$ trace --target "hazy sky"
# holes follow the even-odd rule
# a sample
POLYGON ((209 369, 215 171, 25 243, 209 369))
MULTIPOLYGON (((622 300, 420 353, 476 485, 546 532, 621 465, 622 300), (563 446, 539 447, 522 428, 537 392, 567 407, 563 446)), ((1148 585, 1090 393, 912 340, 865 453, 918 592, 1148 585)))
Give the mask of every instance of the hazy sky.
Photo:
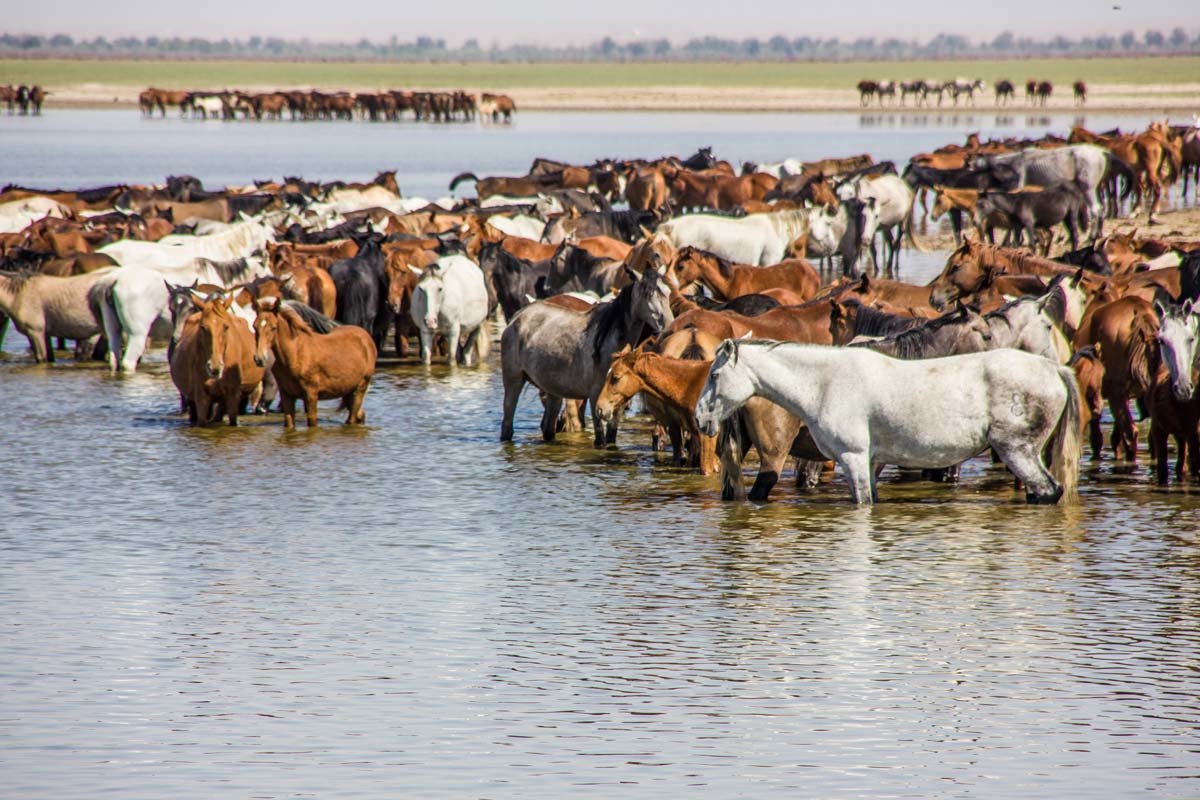
POLYGON ((474 36, 484 45, 494 42, 586 43, 610 35, 617 39, 663 37, 679 42, 696 35, 711 34, 732 37, 775 35, 854 38, 864 36, 926 39, 939 32, 961 33, 973 40, 989 40, 1004 29, 1041 38, 1061 33, 1071 36, 1182 26, 1192 34, 1200 29, 1200 3, 1196 0, 935 0, 799 2, 795 0, 694 0, 690 3, 655 0, 422 0, 416 3, 393 0, 285 0, 205 0, 199 3, 178 3, 167 0, 59 0, 8 4, 0 29, 15 33, 68 33, 75 36, 166 35, 243 38, 254 34, 319 40, 386 39, 394 34, 404 41, 426 34, 447 39, 452 45, 474 36))

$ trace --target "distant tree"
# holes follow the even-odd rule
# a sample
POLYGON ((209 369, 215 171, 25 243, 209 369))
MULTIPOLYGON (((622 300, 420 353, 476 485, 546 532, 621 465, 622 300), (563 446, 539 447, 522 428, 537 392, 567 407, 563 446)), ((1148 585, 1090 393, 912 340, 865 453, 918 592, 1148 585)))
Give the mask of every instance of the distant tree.
POLYGON ((747 38, 741 44, 741 52, 752 58, 756 58, 761 51, 761 44, 757 38, 747 38))
POLYGON ((995 37, 992 43, 992 47, 997 50, 1006 51, 1011 50, 1015 43, 1015 35, 1010 31, 1004 31, 995 37))
POLYGON ((74 42, 73 38, 68 35, 59 33, 51 37, 48 42, 51 47, 64 48, 73 46, 74 42))
POLYGON ((1161 48, 1165 41, 1165 37, 1160 31, 1154 30, 1147 30, 1144 35, 1143 39, 1146 45, 1147 46, 1153 48, 1161 48))
POLYGON ((767 45, 769 51, 776 56, 786 56, 791 54, 792 49, 790 41, 786 37, 777 34, 769 39, 767 45))
POLYGON ((1188 44, 1188 37, 1186 31, 1181 27, 1175 27, 1172 31, 1168 40, 1171 47, 1175 49, 1182 49, 1188 44))
POLYGON ((1119 40, 1122 48, 1126 50, 1131 50, 1135 48, 1137 44, 1137 38, 1132 31, 1127 31, 1120 35, 1119 40))
POLYGON ((654 41, 653 46, 653 50, 655 57, 661 58, 670 54, 673 49, 669 40, 664 38, 654 41))
POLYGON ((600 50, 604 56, 609 57, 616 51, 618 47, 616 42, 609 36, 605 36, 600 43, 600 50))

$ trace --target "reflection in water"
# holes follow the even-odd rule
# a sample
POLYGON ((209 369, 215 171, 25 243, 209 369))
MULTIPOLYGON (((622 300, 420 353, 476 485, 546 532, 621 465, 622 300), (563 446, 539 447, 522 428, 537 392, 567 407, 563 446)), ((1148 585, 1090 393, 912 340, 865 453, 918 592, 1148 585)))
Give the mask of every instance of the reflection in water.
POLYGON ((12 339, 1 370, 7 406, 24 412, 3 422, 7 457, 0 463, 6 566, 0 594, 9 622, 0 637, 6 724, 0 730, 6 779, 15 796, 89 796, 136 786, 147 796, 257 795, 367 793, 398 785, 419 796, 609 796, 622 781, 674 793, 690 785, 723 797, 782 786, 792 796, 886 794, 956 797, 969 787, 1004 786, 996 795, 1125 796, 1145 790, 1192 794, 1200 708, 1193 689, 1200 639, 1195 486, 1151 490, 1146 471, 1117 476, 1104 461, 1088 476, 1080 508, 1026 508, 1003 471, 977 459, 956 487, 887 479, 874 509, 852 508, 839 481, 804 492, 783 479, 770 505, 721 503, 716 482, 673 467, 649 449, 647 420, 629 419, 617 449, 594 450, 583 433, 544 446, 537 438, 537 396, 523 401, 514 445, 497 443, 501 390, 494 361, 478 370, 407 366, 382 370, 368 397, 368 429, 344 429, 332 403, 322 410, 322 429, 285 433, 277 416, 251 419, 244 429, 190 430, 179 416, 158 353, 143 374, 115 379, 93 368, 25 366, 12 339))

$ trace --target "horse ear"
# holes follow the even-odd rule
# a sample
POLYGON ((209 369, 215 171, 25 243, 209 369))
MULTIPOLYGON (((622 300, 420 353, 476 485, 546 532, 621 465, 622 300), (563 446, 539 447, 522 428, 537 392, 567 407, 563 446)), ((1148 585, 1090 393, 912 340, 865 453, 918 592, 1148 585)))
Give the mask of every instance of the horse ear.
POLYGON ((1190 298, 1183 302, 1181 309, 1185 317, 1192 314, 1194 310, 1194 305, 1193 300, 1190 298))
MULTIPOLYGON (((1169 310, 1158 300, 1154 300, 1153 306, 1156 313, 1160 320, 1166 316, 1169 310)), ((1134 321, 1136 322, 1136 317, 1134 321)))
POLYGON ((615 362, 625 355, 629 354, 632 350, 631 345, 627 343, 612 353, 611 360, 615 362))
POLYGON ((1083 279, 1084 273, 1084 269, 1081 267, 1074 275, 1071 279, 1071 284, 1072 288, 1077 287, 1083 279))
POLYGON ((642 276, 641 274, 631 268, 628 264, 624 264, 623 269, 626 273, 633 280, 636 282, 641 280, 642 276))

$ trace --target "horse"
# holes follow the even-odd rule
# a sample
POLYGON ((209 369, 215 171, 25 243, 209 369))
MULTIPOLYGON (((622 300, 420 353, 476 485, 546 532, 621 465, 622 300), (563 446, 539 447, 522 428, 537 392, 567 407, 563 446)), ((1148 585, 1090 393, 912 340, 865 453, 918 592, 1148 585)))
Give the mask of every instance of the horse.
POLYGON ((1080 80, 1073 83, 1074 102, 1076 106, 1081 106, 1086 104, 1087 94, 1088 90, 1085 82, 1080 80))
POLYGON ((482 271, 474 262, 462 255, 443 256, 426 270, 413 290, 410 315, 419 332, 421 361, 426 364, 431 363, 434 332, 445 335, 448 346, 450 365, 456 364, 460 353, 460 337, 466 337, 462 351, 463 363, 468 365, 481 363, 488 353, 489 337, 484 324, 490 308, 482 271))
POLYGON ((696 281, 703 282, 719 299, 730 300, 749 294, 757 294, 773 289, 785 289, 805 300, 812 299, 820 285, 820 276, 808 261, 801 259, 789 259, 778 264, 765 267, 732 264, 719 256, 689 246, 681 249, 678 257, 670 270, 671 277, 683 288, 696 281))
POLYGON ((994 87, 997 106, 1008 105, 1012 103, 1015 93, 1015 87, 1011 80, 1003 79, 996 82, 994 87))
POLYGON ((169 293, 164 282, 182 286, 197 281, 225 288, 269 274, 269 269, 257 258, 245 258, 223 263, 196 257, 184 265, 157 269, 144 266, 125 266, 108 273, 94 284, 89 293, 89 303, 99 311, 108 344, 110 370, 134 372, 146 348, 148 338, 169 325, 168 301, 169 293))
POLYGON ((1077 144, 1051 149, 1033 149, 998 155, 976 155, 971 157, 969 167, 988 174, 996 188, 1011 192, 1030 184, 1050 187, 1065 182, 1074 182, 1084 194, 1093 226, 1091 234, 1095 238, 1102 234, 1103 210, 1099 193, 1114 157, 1102 147, 1091 144, 1077 144))
POLYGON ((288 306, 279 298, 266 298, 256 302, 254 362, 261 367, 266 366, 270 353, 275 357, 271 369, 279 386, 285 429, 295 427, 295 407, 297 399, 303 399, 309 428, 318 426, 317 404, 320 399, 341 398, 348 411, 347 425, 365 423, 363 402, 374 372, 377 353, 374 341, 367 331, 355 325, 341 325, 325 333, 317 333, 295 309, 288 306))
POLYGON ((610 369, 597 399, 596 407, 599 417, 606 422, 612 420, 634 395, 641 394, 649 399, 647 406, 658 412, 654 415, 665 425, 670 433, 676 466, 685 466, 682 454, 682 431, 690 435, 688 465, 699 468, 701 475, 712 475, 718 468, 714 438, 700 435, 693 412, 710 367, 710 361, 678 359, 639 349, 631 349, 628 345, 613 355, 610 369))
POLYGON ((377 349, 381 347, 393 317, 388 301, 389 281, 385 259, 380 246, 383 237, 379 234, 370 234, 360 242, 358 251, 353 257, 335 262, 328 271, 335 287, 336 303, 336 319, 341 323, 359 326, 371 332, 377 349))
POLYGON ((753 214, 740 218, 731 218, 708 214, 697 214, 676 218, 660 225, 654 235, 664 238, 677 249, 689 245, 713 253, 736 263, 765 266, 783 261, 793 241, 808 231, 809 209, 753 214))
POLYGON ((1154 303, 1155 311, 1159 320, 1157 339, 1160 363, 1155 372, 1154 382, 1146 398, 1151 421, 1150 430, 1150 446, 1154 458, 1157 483, 1168 483, 1168 438, 1174 436, 1177 445, 1176 478, 1183 480, 1185 463, 1193 479, 1200 477, 1200 395, 1196 395, 1197 367, 1197 341, 1200 336, 1200 312, 1190 299, 1178 304, 1154 303))
POLYGON ((1075 336, 1075 346, 1099 345, 1099 355, 1104 367, 1102 394, 1109 405, 1113 420, 1112 445, 1116 459, 1136 463, 1137 447, 1137 430, 1128 406, 1130 397, 1142 401, 1152 387, 1154 379, 1153 360, 1159 321, 1151 302, 1136 296, 1126 296, 1100 306, 1090 313, 1075 336))
POLYGON ((599 304, 584 312, 574 311, 543 300, 520 309, 501 336, 501 353, 504 399, 500 441, 512 441, 516 406, 525 383, 532 383, 543 393, 545 407, 541 425, 543 440, 552 441, 555 436, 558 416, 564 398, 591 401, 595 447, 615 442, 618 425, 614 419, 605 426, 596 410, 596 399, 602 386, 613 353, 626 344, 638 344, 645 329, 658 333, 674 319, 669 304, 670 287, 657 269, 647 269, 611 302, 599 304))
MULTIPOLYGON (((987 191, 979 195, 977 213, 983 219, 997 213, 1002 214, 1009 220, 1008 225, 1016 234, 1016 244, 1020 245, 1022 234, 1027 237, 1030 249, 1036 251, 1038 247, 1037 229, 1050 229, 1061 222, 1067 230, 1072 250, 1078 249, 1078 232, 1089 230, 1087 200, 1075 182, 1063 182, 1036 192, 993 193, 987 191)), ((1050 243, 1048 239, 1042 253, 1049 255, 1050 243)))
MULTIPOLYGON (((88 301, 89 294, 96 283, 108 277, 116 269, 112 267, 76 276, 60 277, 27 272, 0 272, 0 312, 12 321, 17 330, 28 338, 36 363, 55 362, 52 338, 74 339, 77 343, 76 358, 82 356, 87 342, 102 332, 102 328, 88 301)), ((0 342, 7 323, 6 319, 0 329, 0 342)))
POLYGON ((1088 431, 1093 461, 1101 459, 1103 447, 1103 438, 1101 423, 1104 401, 1102 391, 1105 371, 1103 362, 1100 356, 1100 345, 1096 344, 1076 350, 1068 364, 1075 371, 1081 399, 1081 436, 1084 429, 1088 431))
POLYGON ((230 426, 236 426, 249 398, 261 386, 264 375, 263 365, 256 362, 253 336, 247 323, 230 311, 236 292, 219 293, 206 297, 191 288, 192 302, 199 312, 190 315, 170 360, 170 374, 186 405, 191 425, 204 426, 211 420, 214 407, 219 407, 218 416, 226 415, 230 426))
MULTIPOLYGON (((884 268, 888 274, 896 275, 899 265, 899 253, 902 236, 907 235, 910 245, 919 249, 912 232, 912 212, 915 195, 911 187, 905 180, 894 174, 886 174, 870 179, 860 177, 846 181, 838 186, 837 193, 842 200, 855 199, 868 202, 873 199, 878 219, 877 231, 882 235, 884 242, 884 268)), ((873 263, 878 266, 879 262, 872 237, 871 251, 873 263)))
POLYGON ((989 445, 1025 486, 1028 503, 1053 503, 1076 496, 1079 453, 1079 398, 1073 371, 1024 352, 1001 350, 916 361, 897 360, 871 351, 763 341, 726 341, 718 351, 695 411, 701 433, 717 435, 719 424, 753 396, 767 397, 804 421, 821 452, 832 455, 845 474, 854 502, 868 505, 876 501, 875 464, 888 463, 921 468, 947 468, 974 456, 989 445), (1049 471, 1041 461, 1048 444, 1052 455, 1049 471))
POLYGON ((537 295, 539 279, 544 284, 552 266, 549 258, 532 261, 514 255, 499 243, 487 243, 480 250, 479 267, 494 286, 498 302, 507 320, 511 320, 516 313, 530 301, 526 298, 537 295))

